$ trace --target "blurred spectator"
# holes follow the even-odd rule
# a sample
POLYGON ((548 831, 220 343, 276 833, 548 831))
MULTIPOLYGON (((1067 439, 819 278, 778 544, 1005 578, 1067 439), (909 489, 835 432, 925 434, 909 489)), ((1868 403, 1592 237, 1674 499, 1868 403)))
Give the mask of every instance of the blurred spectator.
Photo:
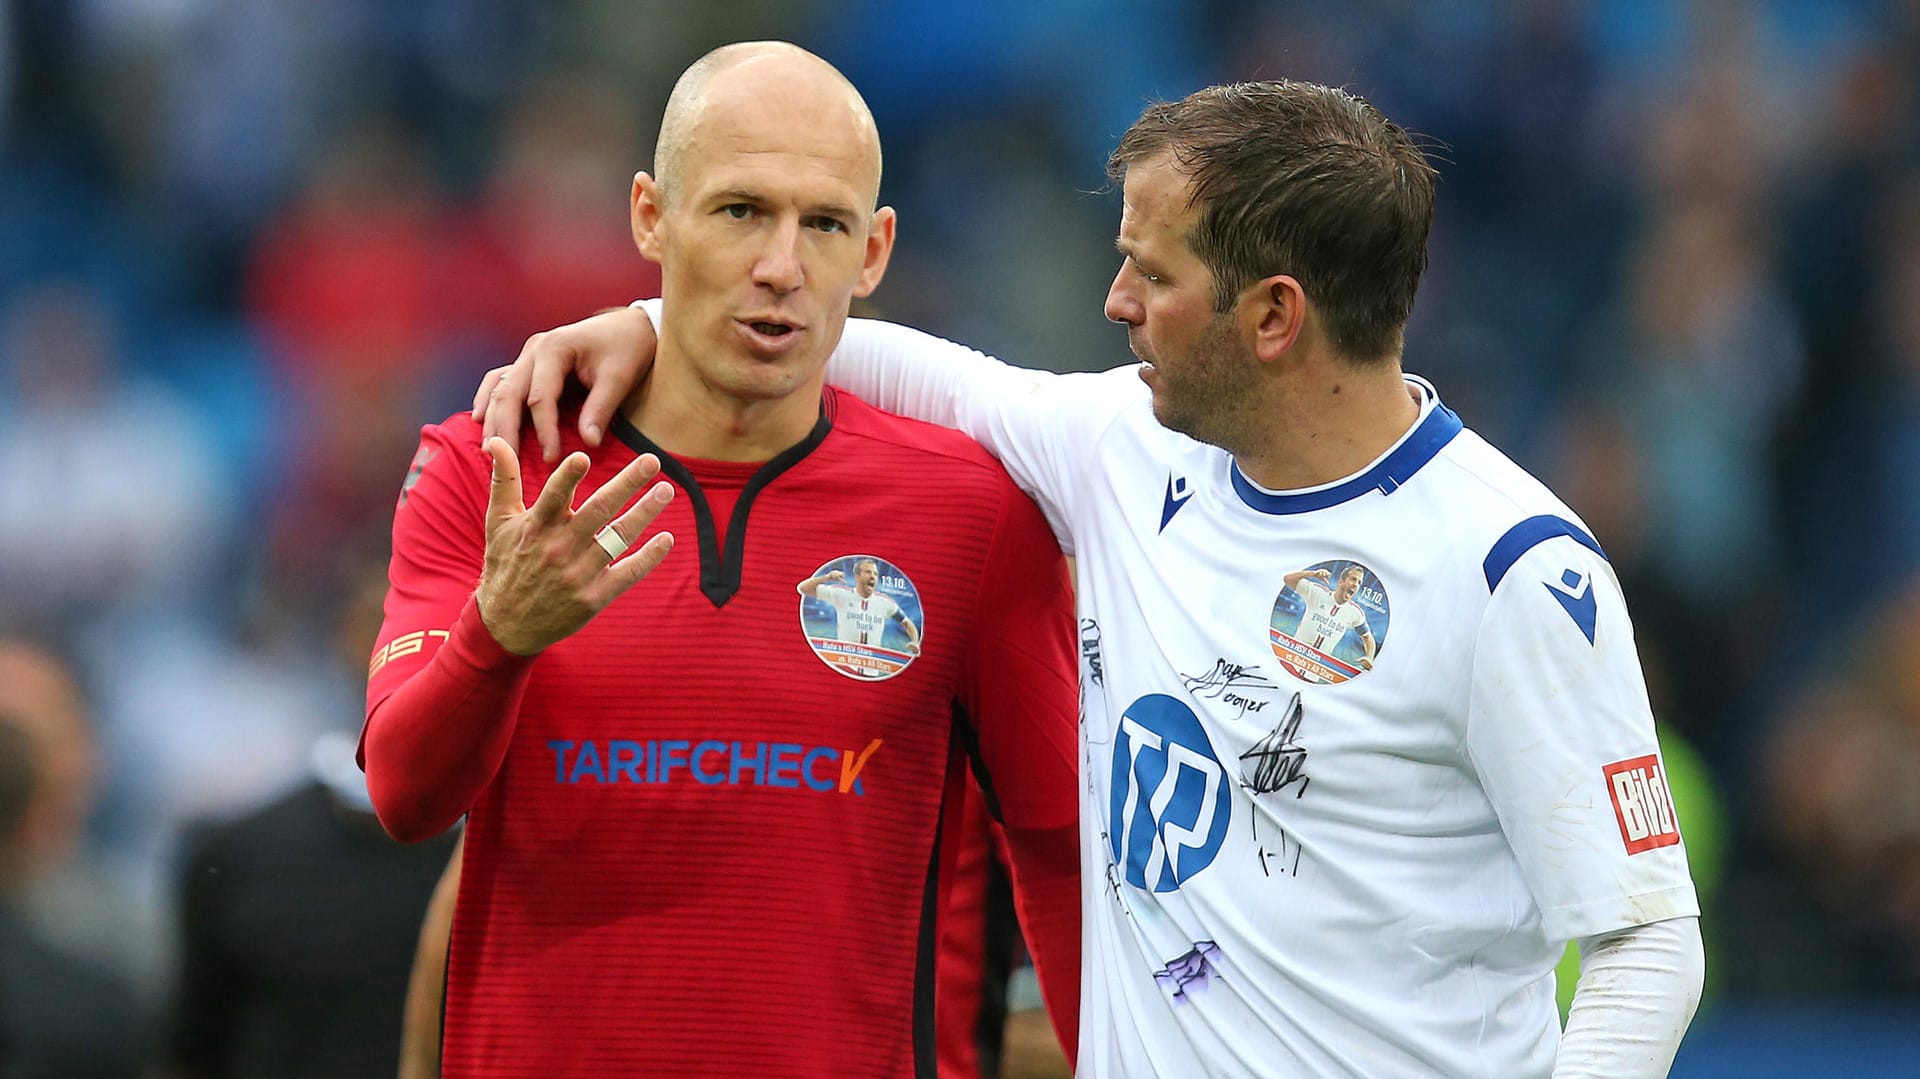
POLYGON ((284 1079, 352 1079, 393 1073, 400 1056, 402 1009, 420 921, 457 833, 411 847, 392 843, 374 819, 349 735, 331 734, 314 744, 311 780, 261 809, 224 823, 201 823, 186 837, 180 918, 182 938, 181 981, 170 1041, 170 1063, 178 1079, 238 1079, 270 1075, 284 1079))
MULTIPOLYGON (((145 1023, 131 986, 92 959, 50 937, 22 907, 27 895, 71 854, 84 813, 88 765, 63 717, 39 708, 15 709, 15 701, 0 701, 0 1074, 12 1079, 131 1079, 140 1075, 145 1023)), ((37 659, 10 643, 0 655, 0 686, 9 685, 9 676, 34 678, 37 659)))
MULTIPOLYGON (((407 847, 391 842, 374 817, 363 774, 354 762, 355 738, 346 731, 359 712, 343 701, 342 721, 312 742, 305 781, 263 807, 226 819, 198 821, 184 838, 178 919, 182 961, 169 1041, 171 1079, 349 1079, 392 1074, 400 1059, 402 1009, 422 916, 455 841, 455 834, 407 847)), ((380 618, 385 575, 370 570, 340 614, 332 656, 356 677, 363 673, 380 618)))
MULTIPOLYGON (((1920 786, 1913 779, 1920 771, 1920 579, 1890 593, 1847 635, 1827 674, 1786 703, 1774 723, 1765 758, 1766 828, 1792 872, 1792 882, 1757 882, 1765 904, 1757 915, 1794 927, 1786 937, 1800 942, 1755 977, 1776 992, 1920 993, 1920 786)), ((1747 962, 1759 965, 1767 956, 1749 956, 1747 962)))
POLYGON ((166 950, 155 913, 86 839, 100 784, 100 756, 82 687, 65 661, 40 645, 18 637, 0 637, 0 709, 9 724, 29 734, 36 751, 36 792, 9 843, 8 901, 17 917, 27 920, 41 937, 64 952, 86 957, 86 961, 138 990, 145 1001, 157 997, 165 968, 166 950))
POLYGON ((0 615, 73 629, 145 607, 187 603, 214 565, 229 518, 219 494, 220 475, 186 406, 163 387, 121 369, 117 321, 104 297, 85 285, 48 283, 13 295, 0 313, 0 358, 5 362, 6 392, 0 396, 0 564, 0 615))
POLYGON ((503 145, 472 224, 475 267, 467 273, 472 289, 463 296, 462 321, 469 331, 487 331, 476 342, 481 369, 512 356, 530 334, 579 318, 582 312, 659 294, 659 269, 639 255, 632 239, 626 206, 633 172, 649 167, 655 133, 645 129, 639 110, 611 82, 576 76, 549 76, 529 87, 506 119, 503 145))
POLYGON ((459 257, 446 203, 415 140, 389 124, 369 123, 328 149, 306 190, 260 234, 248 268, 248 309, 270 345, 289 404, 275 451, 283 460, 285 485, 266 522, 266 572, 279 584, 279 604, 317 605, 351 587, 352 569, 381 550, 396 483, 393 461, 406 459, 420 416, 448 411, 440 376, 453 367, 452 338, 468 285, 487 280, 486 268, 459 257))

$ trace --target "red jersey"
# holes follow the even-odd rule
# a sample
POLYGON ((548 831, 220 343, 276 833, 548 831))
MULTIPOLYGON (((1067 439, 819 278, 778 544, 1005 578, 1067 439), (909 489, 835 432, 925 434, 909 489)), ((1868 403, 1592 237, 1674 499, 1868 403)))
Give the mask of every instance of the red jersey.
MULTIPOLYGON (((1078 970, 1076 690, 1070 592, 1059 550, 1037 509, 980 448, 957 433, 888 415, 831 388, 812 436, 763 465, 676 461, 623 422, 590 454, 593 463, 576 502, 643 450, 657 453, 678 494, 656 523, 681 541, 663 565, 579 631, 529 661, 499 650, 469 602, 482 565, 489 466, 477 425, 463 415, 427 429, 395 521, 391 587, 371 674, 364 756, 377 810, 397 835, 447 824, 444 791, 471 779, 466 856, 449 953, 443 1076, 768 1075, 930 1076, 941 816, 956 809, 967 754, 1006 827, 1018 885, 1050 944, 1055 1022, 1074 1022, 1078 970), (448 747, 480 746, 487 774, 463 778, 444 767, 448 747), (856 635, 837 622, 848 605, 868 612, 856 635), (866 602, 835 605, 826 589, 851 588, 866 602)), ((549 474, 530 432, 519 450, 529 505, 549 474)))
POLYGON ((1007 1007, 1007 986, 1019 933, 1006 865, 1005 846, 977 788, 968 783, 963 808, 957 821, 950 817, 944 841, 954 848, 950 879, 943 908, 936 972, 938 1079, 987 1079, 999 1075, 1007 1007))

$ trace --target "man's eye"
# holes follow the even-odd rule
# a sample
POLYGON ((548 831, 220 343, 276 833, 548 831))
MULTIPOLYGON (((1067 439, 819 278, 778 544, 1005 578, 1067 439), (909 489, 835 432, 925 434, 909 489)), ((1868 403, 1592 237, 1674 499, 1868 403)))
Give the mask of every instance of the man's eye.
POLYGON ((743 203, 728 204, 721 209, 723 213, 736 220, 744 220, 750 217, 753 211, 751 206, 743 203))
POLYGON ((833 233, 846 231, 846 224, 836 218, 821 216, 815 218, 810 222, 811 226, 822 232, 833 233))

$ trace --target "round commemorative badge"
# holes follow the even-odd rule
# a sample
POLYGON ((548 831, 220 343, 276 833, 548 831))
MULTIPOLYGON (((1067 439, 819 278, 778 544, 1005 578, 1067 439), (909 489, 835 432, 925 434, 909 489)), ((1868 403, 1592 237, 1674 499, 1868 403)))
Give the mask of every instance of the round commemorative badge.
POLYGON ((873 555, 855 554, 832 559, 819 567, 810 578, 799 582, 801 626, 811 650, 832 670, 858 681, 880 681, 904 671, 922 651, 923 613, 917 588, 897 566, 873 555))
POLYGON ((1282 588, 1274 603, 1270 620, 1270 646, 1283 667, 1300 680, 1316 684, 1339 684, 1371 671, 1385 642, 1391 610, 1385 587, 1378 576, 1360 562, 1330 559, 1284 575, 1282 588))

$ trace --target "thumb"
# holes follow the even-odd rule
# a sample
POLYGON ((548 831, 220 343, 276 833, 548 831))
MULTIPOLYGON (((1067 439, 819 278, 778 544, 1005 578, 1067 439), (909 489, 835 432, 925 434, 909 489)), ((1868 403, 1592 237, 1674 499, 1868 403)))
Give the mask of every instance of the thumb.
POLYGON ((492 475, 486 517, 489 532, 501 522, 525 512, 519 464, 515 452, 505 439, 492 435, 484 442, 484 449, 492 459, 492 475))

